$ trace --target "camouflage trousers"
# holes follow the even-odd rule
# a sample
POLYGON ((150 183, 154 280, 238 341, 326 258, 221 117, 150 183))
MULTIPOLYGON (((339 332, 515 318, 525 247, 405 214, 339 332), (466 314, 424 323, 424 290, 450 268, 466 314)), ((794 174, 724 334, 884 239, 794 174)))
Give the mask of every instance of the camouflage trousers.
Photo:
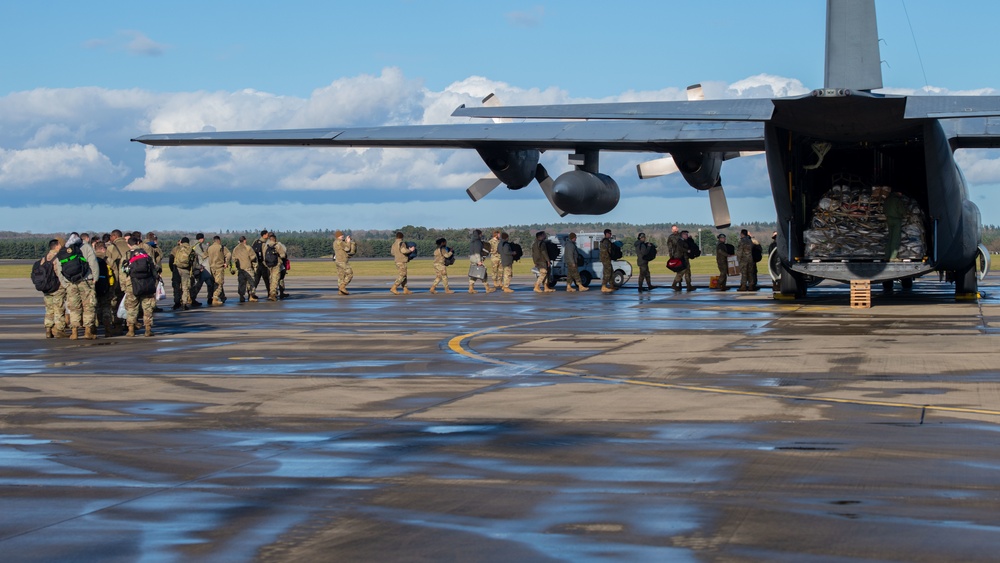
POLYGON ((748 289, 753 287, 753 273, 751 267, 752 261, 748 259, 745 263, 741 263, 740 268, 741 279, 740 282, 740 288, 748 289))
POLYGON ((224 289, 225 276, 226 268, 218 268, 212 270, 211 274, 214 281, 214 291, 211 297, 213 301, 221 303, 226 299, 224 289))
POLYGON ((572 265, 567 262, 567 271, 566 282, 568 287, 573 285, 575 283, 577 288, 583 287, 582 279, 579 274, 578 266, 572 265))
MULTIPOLYGON (((482 264, 486 267, 486 264, 479 261, 478 257, 474 256, 470 256, 470 268, 477 265, 482 264)), ((475 283, 480 280, 470 277, 469 280, 469 289, 472 290, 474 289, 475 283)), ((482 280, 483 285, 489 290, 489 286, 487 282, 488 278, 488 273, 486 279, 482 280)))
POLYGON ((728 276, 728 267, 725 269, 720 268, 720 269, 717 281, 717 288, 721 289, 726 287, 728 276))
POLYGON ((639 272, 638 286, 641 287, 643 282, 644 280, 648 288, 652 288, 651 278, 651 274, 649 268, 648 262, 642 264, 638 264, 639 272))
POLYGON ((673 287, 680 287, 683 281, 689 288, 692 284, 691 279, 691 272, 689 263, 685 262, 686 268, 676 273, 675 277, 672 284, 673 287))
POLYGON ((442 264, 435 263, 434 268, 436 276, 431 286, 432 289, 436 287, 439 283, 443 283, 444 288, 447 289, 449 288, 447 271, 447 267, 442 264))
POLYGON ((191 270, 187 269, 175 268, 173 274, 172 282, 174 295, 174 301, 175 305, 191 305, 191 270))
POLYGON ((131 292, 127 292, 125 296, 125 305, 127 316, 127 325, 133 325, 137 324, 140 306, 142 309, 145 325, 152 326, 154 309, 156 300, 154 295, 148 295, 140 297, 135 296, 131 292))
POLYGON ((602 285, 607 288, 614 289, 613 281, 613 276, 614 268, 612 262, 602 262, 602 285))
POLYGON ((499 255, 491 255, 491 271, 494 288, 501 287, 503 276, 503 269, 499 255))
POLYGON ((112 305, 113 293, 109 291, 103 295, 98 295, 96 303, 96 320, 108 330, 115 324, 115 310, 112 305))
POLYGON ((393 285, 400 287, 405 287, 407 283, 407 262, 396 262, 397 273, 397 277, 393 285))
POLYGON ((269 272, 268 295, 269 299, 271 298, 276 299, 279 292, 279 287, 282 277, 282 269, 280 264, 273 267, 268 268, 269 272))
POLYGON ((509 288, 513 273, 512 270, 513 270, 512 266, 503 266, 502 269, 502 288, 509 288))
POLYGON ((66 301, 70 314, 70 327, 89 327, 94 326, 95 315, 96 311, 96 297, 91 280, 84 280, 75 284, 71 283, 66 288, 66 301))
POLYGON ((44 325, 47 328, 55 327, 60 332, 66 327, 65 314, 66 292, 65 288, 60 287, 59 289, 51 293, 45 293, 43 296, 45 306, 44 325))
POLYGON ((346 287, 352 281, 354 273, 348 262, 343 262, 337 261, 336 265, 338 277, 338 285, 341 287, 346 287))
POLYGON ((252 270, 239 269, 237 273, 238 277, 238 294, 241 298, 253 296, 256 296, 253 283, 254 273, 252 270))

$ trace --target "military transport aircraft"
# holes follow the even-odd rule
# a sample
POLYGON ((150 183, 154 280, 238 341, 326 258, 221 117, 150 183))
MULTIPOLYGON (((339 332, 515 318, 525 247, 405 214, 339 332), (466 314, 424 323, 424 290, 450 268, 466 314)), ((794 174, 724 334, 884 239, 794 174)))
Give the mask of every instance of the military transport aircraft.
MULTIPOLYGON (((666 153, 685 180, 695 189, 710 191, 718 227, 729 226, 720 176, 722 162, 747 151, 764 151, 779 225, 777 253, 781 296, 804 297, 808 279, 900 281, 906 286, 916 277, 935 270, 947 271, 955 281, 956 296, 976 296, 979 274, 988 270, 988 256, 981 244, 980 212, 967 195, 966 181, 953 156, 957 148, 1000 148, 1000 96, 899 96, 878 94, 882 79, 874 0, 827 0, 825 86, 805 96, 771 99, 701 100, 696 94, 685 101, 554 105, 506 107, 487 99, 482 107, 459 107, 452 115, 493 120, 461 124, 142 135, 132 140, 155 146, 205 145, 459 148, 476 150, 492 173, 469 189, 470 198, 479 199, 500 183, 517 190, 536 180, 559 214, 603 214, 614 208, 620 199, 616 180, 598 171, 600 151, 666 153), (541 150, 568 150, 571 169, 553 180, 539 162, 541 150), (885 251, 890 235, 901 242, 897 253, 885 251), (888 200, 892 199, 895 219, 887 222, 888 200)), ((663 158, 639 165, 640 178, 664 173, 663 158)))

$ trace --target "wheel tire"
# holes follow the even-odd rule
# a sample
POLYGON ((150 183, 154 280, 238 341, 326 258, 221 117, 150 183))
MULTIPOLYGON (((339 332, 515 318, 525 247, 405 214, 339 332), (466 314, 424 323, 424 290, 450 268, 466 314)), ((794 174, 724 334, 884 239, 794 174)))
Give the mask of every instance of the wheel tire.
POLYGON ((978 285, 977 270, 974 264, 963 272, 955 272, 955 293, 956 297, 966 297, 969 295, 978 293, 978 285))
POLYGON ((589 287, 591 282, 593 278, 589 271, 585 270, 579 271, 581 282, 584 287, 589 287))
POLYGON ((907 290, 913 289, 914 278, 904 278, 900 280, 900 282, 902 289, 907 290))
POLYGON ((614 271, 613 276, 611 282, 615 289, 620 288, 625 282, 625 272, 620 269, 614 271))
POLYGON ((782 295, 797 298, 802 298, 806 296, 806 284, 801 274, 793 272, 782 266, 780 277, 780 291, 782 295))

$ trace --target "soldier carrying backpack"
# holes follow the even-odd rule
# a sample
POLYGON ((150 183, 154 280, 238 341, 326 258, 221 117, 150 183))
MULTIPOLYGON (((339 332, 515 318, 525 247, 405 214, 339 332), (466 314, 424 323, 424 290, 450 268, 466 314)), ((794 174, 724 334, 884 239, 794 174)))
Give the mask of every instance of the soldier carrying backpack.
POLYGON ((47 255, 34 264, 31 273, 31 279, 37 290, 42 291, 45 308, 44 323, 46 338, 60 338, 65 337, 65 299, 66 291, 61 285, 56 269, 55 262, 62 246, 59 240, 53 238, 49 243, 49 250, 47 255))
POLYGON ((125 298, 126 320, 128 328, 127 336, 135 336, 135 329, 138 319, 140 305, 142 309, 145 329, 145 336, 152 336, 153 315, 156 301, 155 297, 158 281, 156 270, 152 257, 141 247, 142 241, 138 238, 134 236, 128 238, 129 252, 125 259, 122 269, 128 276, 123 281, 125 292, 125 298))

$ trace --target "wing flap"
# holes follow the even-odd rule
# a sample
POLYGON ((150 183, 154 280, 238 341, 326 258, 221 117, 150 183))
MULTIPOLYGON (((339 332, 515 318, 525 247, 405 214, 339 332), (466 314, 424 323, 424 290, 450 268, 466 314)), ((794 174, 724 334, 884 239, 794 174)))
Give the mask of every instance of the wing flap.
POLYGON ((946 119, 996 117, 1000 117, 1000 96, 907 96, 904 118, 909 119, 946 119))

